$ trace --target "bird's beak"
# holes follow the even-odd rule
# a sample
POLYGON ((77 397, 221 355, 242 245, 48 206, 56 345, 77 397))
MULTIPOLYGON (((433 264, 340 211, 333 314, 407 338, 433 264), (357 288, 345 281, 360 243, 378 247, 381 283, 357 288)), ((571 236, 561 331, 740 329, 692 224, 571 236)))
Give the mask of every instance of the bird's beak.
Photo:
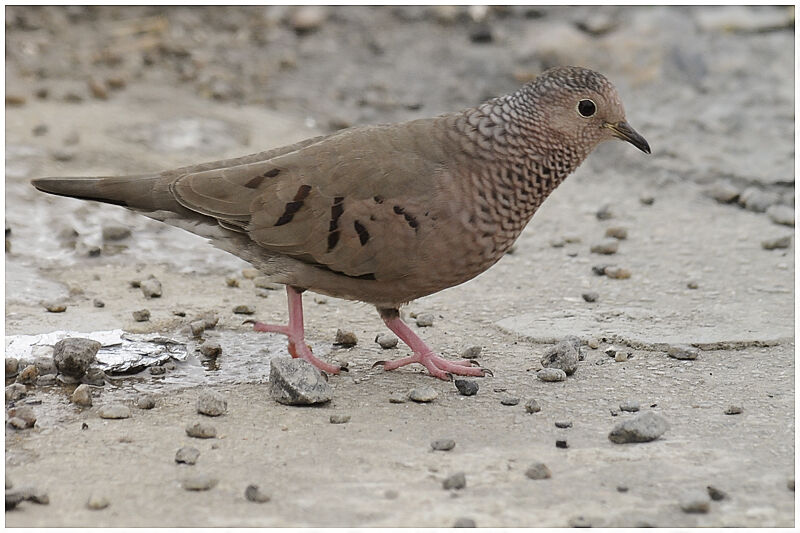
POLYGON ((645 153, 650 154, 651 152, 648 142, 625 121, 621 121, 617 123, 605 123, 604 126, 612 130, 615 136, 630 143, 645 153))

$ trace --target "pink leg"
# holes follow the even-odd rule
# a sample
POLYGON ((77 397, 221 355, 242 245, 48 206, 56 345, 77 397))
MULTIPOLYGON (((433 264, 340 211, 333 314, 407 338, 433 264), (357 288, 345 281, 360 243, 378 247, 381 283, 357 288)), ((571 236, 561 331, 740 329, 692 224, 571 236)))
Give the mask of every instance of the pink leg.
POLYGON ((286 287, 288 301, 289 321, 288 326, 266 324, 259 322, 254 322, 254 331, 277 333, 286 335, 289 341, 288 350, 292 357, 304 359, 321 370, 330 373, 336 374, 340 372, 340 367, 326 363, 313 355, 311 349, 304 341, 304 329, 302 299, 302 293, 291 286, 286 287))
POLYGON ((426 367, 433 376, 447 380, 451 378, 447 373, 461 375, 484 376, 484 369, 472 366, 472 362, 467 360, 450 361, 436 355, 402 320, 396 312, 381 310, 382 317, 386 325, 391 330, 406 344, 412 349, 414 355, 397 360, 384 362, 384 370, 392 370, 413 363, 419 363, 426 367))

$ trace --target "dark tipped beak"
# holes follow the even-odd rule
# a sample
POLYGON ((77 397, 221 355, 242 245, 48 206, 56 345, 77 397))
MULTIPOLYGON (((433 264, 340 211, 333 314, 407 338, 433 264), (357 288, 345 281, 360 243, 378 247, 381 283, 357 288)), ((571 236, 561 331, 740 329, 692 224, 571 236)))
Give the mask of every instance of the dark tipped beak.
POLYGON ((611 123, 606 123, 605 126, 612 130, 615 136, 630 143, 645 153, 650 154, 651 152, 648 142, 625 121, 621 121, 615 124, 611 123))

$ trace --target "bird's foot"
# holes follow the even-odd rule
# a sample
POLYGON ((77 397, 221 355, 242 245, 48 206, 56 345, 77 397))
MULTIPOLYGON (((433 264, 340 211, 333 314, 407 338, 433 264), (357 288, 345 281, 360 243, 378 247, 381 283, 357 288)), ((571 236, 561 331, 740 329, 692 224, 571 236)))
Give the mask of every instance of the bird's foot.
POLYGON ((252 323, 255 331, 277 333, 282 334, 287 336, 289 340, 288 345, 288 351, 293 358, 299 358, 303 359, 324 372, 334 374, 338 374, 343 368, 339 366, 330 364, 325 362, 313 355, 311 347, 306 344, 302 335, 298 335, 287 326, 267 324, 255 321, 249 321, 246 323, 252 323))
POLYGON ((484 376, 486 371, 482 368, 473 366, 473 361, 469 360, 461 360, 453 361, 445 359, 429 350, 425 352, 415 353, 411 356, 396 360, 383 362, 384 370, 392 370, 413 363, 419 363, 426 367, 431 374, 435 377, 446 380, 451 380, 451 374, 473 376, 484 376))

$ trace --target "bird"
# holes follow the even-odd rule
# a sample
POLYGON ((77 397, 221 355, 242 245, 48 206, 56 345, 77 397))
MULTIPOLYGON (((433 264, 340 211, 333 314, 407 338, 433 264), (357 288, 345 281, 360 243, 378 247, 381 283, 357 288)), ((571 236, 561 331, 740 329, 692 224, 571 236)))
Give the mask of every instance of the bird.
POLYGON ((453 375, 484 376, 487 370, 470 360, 450 360, 436 354, 401 318, 399 308, 411 301, 470 280, 496 263, 510 248, 544 200, 601 142, 621 138, 649 155, 651 146, 627 121, 618 91, 605 76, 588 68, 567 66, 550 68, 514 92, 464 110, 393 124, 357 126, 250 155, 155 173, 117 177, 38 178, 31 181, 38 190, 52 194, 118 205, 209 239, 213 245, 247 261, 274 282, 286 286, 289 324, 277 325, 252 321, 255 330, 286 335, 290 356, 303 359, 325 372, 336 374, 344 369, 316 357, 305 341, 302 298, 304 290, 374 305, 386 326, 412 350, 411 356, 380 362, 387 371, 418 362, 437 378, 452 379, 453 375))

